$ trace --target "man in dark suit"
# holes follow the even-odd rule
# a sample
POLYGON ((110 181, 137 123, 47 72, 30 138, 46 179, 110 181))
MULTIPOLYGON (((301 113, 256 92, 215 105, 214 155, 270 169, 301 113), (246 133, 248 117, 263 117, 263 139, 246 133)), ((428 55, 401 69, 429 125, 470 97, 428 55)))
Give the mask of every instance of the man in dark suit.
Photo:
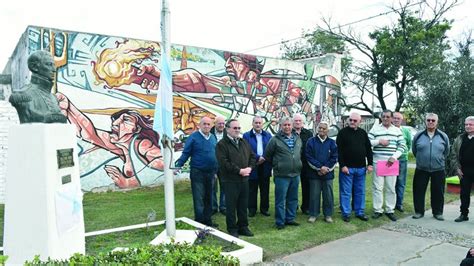
POLYGON ((269 211, 269 195, 270 179, 272 167, 270 162, 266 161, 263 154, 268 143, 272 137, 270 133, 262 129, 263 123, 263 119, 259 116, 254 116, 252 124, 253 128, 249 132, 244 133, 243 137, 250 145, 256 156, 256 168, 251 173, 249 177, 249 201, 248 205, 249 217, 255 216, 257 209, 257 197, 258 191, 260 188, 260 212, 265 216, 270 216, 269 211))
POLYGON ((249 187, 248 182, 248 178, 252 170, 255 166, 255 156, 249 144, 244 140, 240 138, 240 123, 235 119, 231 119, 226 124, 227 136, 222 139, 217 145, 216 150, 216 155, 219 167, 220 176, 226 197, 226 222, 228 233, 235 237, 239 237, 239 235, 250 236, 254 234, 249 230, 247 214, 249 187), (236 212, 237 214, 237 222, 236 219, 236 212))

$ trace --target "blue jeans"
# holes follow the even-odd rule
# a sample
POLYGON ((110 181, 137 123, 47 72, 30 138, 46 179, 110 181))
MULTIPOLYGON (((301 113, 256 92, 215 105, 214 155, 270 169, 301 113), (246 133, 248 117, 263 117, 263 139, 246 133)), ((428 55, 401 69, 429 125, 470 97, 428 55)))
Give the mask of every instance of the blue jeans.
POLYGON ((298 190, 300 178, 298 175, 294 177, 274 177, 275 191, 275 215, 276 225, 280 226, 285 224, 285 222, 290 222, 295 220, 297 208, 298 208, 298 190))
POLYGON ((397 177, 395 190, 396 192, 397 197, 395 206, 398 208, 402 208, 403 206, 403 201, 407 175, 407 164, 408 164, 407 160, 400 160, 399 163, 399 176, 397 177))
POLYGON ((366 168, 364 167, 362 168, 349 168, 349 174, 347 175, 340 171, 339 174, 340 203, 340 207, 343 217, 350 217, 352 210, 351 206, 351 201, 352 191, 354 192, 353 199, 353 204, 355 213, 357 216, 364 215, 365 209, 365 188, 366 168))
POLYGON ((203 171, 195 168, 191 168, 190 175, 191 184, 193 200, 194 211, 195 221, 196 221, 205 225, 212 225, 212 219, 211 221, 212 211, 212 186, 214 179, 215 171, 203 171))
POLYGON ((213 184, 212 203, 212 208, 213 212, 221 211, 221 212, 226 210, 225 197, 225 195, 223 187, 221 182, 219 177, 219 179, 214 181, 213 184), (218 205, 217 194, 217 187, 220 187, 219 192, 219 203, 218 205))

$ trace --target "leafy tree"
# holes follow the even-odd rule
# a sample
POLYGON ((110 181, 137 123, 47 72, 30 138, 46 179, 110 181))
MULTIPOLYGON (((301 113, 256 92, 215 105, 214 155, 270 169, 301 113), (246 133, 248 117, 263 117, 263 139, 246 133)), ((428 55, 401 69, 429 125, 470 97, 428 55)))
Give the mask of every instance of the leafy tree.
MULTIPOLYGON (((337 40, 342 40, 351 48, 362 54, 366 58, 359 63, 350 65, 346 74, 347 79, 346 86, 357 88, 359 98, 355 103, 343 99, 343 104, 348 108, 363 110, 373 114, 374 110, 367 100, 367 95, 373 95, 382 109, 387 109, 386 98, 395 91, 396 95, 396 103, 395 110, 399 111, 405 102, 407 93, 414 89, 421 74, 440 67, 444 60, 444 52, 449 48, 446 33, 450 28, 452 22, 444 18, 445 13, 457 4, 457 0, 439 0, 432 6, 425 1, 421 2, 415 12, 409 8, 415 5, 409 1, 397 8, 391 6, 390 10, 397 15, 397 22, 392 25, 382 27, 369 33, 367 42, 351 29, 346 30, 332 25, 329 20, 324 19, 324 28, 318 28, 315 33, 323 32, 322 36, 331 35, 337 40)), ((327 45, 318 43, 318 34, 314 34, 303 49, 299 44, 287 47, 289 51, 284 54, 290 57, 305 53, 312 54, 307 51, 321 52, 327 45)), ((327 38, 328 43, 331 39, 327 38)))
POLYGON ((474 59, 471 52, 470 47, 473 43, 472 36, 470 32, 465 39, 456 43, 458 55, 452 59, 442 62, 439 67, 423 74, 419 82, 419 92, 419 96, 413 95, 409 98, 410 108, 414 110, 419 114, 423 114, 429 112, 437 113, 439 117, 439 126, 452 138, 463 131, 464 119, 468 116, 474 114, 474 106, 472 102, 474 95, 472 88, 474 81, 474 59))

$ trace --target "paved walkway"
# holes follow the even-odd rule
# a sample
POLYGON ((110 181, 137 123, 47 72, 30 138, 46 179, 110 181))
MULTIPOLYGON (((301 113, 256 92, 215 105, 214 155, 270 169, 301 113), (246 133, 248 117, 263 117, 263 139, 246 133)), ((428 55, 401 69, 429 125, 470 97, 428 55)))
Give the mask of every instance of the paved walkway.
MULTIPOLYGON (((430 211, 425 211, 425 217, 417 220, 413 220, 410 216, 384 226, 331 242, 281 258, 274 262, 278 264, 309 265, 458 265, 465 256, 469 247, 474 247, 474 214, 469 221, 455 224, 454 219, 459 216, 459 210, 460 200, 445 205, 444 212, 445 221, 438 221, 433 218, 430 211)), ((474 203, 473 195, 470 202, 474 203)))

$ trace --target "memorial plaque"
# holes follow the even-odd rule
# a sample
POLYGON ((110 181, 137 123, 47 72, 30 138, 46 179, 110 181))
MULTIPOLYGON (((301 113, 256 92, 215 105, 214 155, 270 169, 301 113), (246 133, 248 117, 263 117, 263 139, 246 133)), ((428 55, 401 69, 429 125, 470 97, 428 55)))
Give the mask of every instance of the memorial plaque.
POLYGON ((65 149, 57 150, 57 157, 58 165, 58 169, 69 168, 67 167, 72 167, 74 166, 73 155, 73 149, 71 148, 69 149, 65 149))

